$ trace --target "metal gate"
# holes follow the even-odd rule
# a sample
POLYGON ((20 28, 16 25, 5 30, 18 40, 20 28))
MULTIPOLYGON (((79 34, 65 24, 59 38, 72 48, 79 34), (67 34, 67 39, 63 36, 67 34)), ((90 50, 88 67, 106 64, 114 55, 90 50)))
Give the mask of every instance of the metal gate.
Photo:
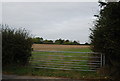
POLYGON ((92 52, 77 52, 61 51, 32 51, 36 54, 33 55, 33 59, 31 61, 33 67, 38 68, 52 69, 65 70, 70 70, 85 71, 95 71, 97 70, 105 64, 105 56, 101 55, 103 54, 92 52))

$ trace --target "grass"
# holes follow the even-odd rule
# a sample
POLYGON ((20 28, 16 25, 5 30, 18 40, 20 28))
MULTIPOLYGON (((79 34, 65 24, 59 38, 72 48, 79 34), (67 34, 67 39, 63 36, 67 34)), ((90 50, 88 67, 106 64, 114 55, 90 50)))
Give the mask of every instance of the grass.
MULTIPOLYGON (((72 60, 90 60, 87 58, 83 58, 80 56, 89 56, 89 54, 82 54, 76 53, 78 54, 72 53, 61 53, 45 52, 33 52, 33 58, 37 59, 34 61, 31 62, 32 64, 41 65, 41 66, 46 65, 44 66, 48 65, 49 68, 56 67, 56 68, 62 66, 62 65, 55 65, 58 64, 64 64, 60 62, 69 62, 71 61, 72 63, 72 60), (51 61, 51 62, 45 62, 39 61, 41 62, 36 62, 36 60, 40 60, 51 61), (64 56, 76 56, 74 57, 62 57, 64 56), (59 57, 57 56, 49 56, 52 55, 60 55, 59 57), (53 64, 48 64, 52 62, 53 64), (59 59, 60 60, 55 60, 55 59, 59 59)), ((45 69, 37 69, 36 67, 36 69, 38 73, 35 72, 34 75, 39 74, 37 75, 44 76, 49 76, 60 77, 64 77, 76 79, 85 78, 98 78, 100 75, 95 72, 91 72, 85 71, 87 72, 73 70, 61 70, 45 69)), ((93 52, 89 49, 91 48, 86 47, 88 48, 66 48, 63 50, 61 51, 65 51, 80 52, 93 52)), ((84 62, 77 62, 73 64, 67 65, 68 66, 63 65, 66 67, 63 67, 63 69, 69 68, 70 69, 72 68, 73 69, 74 66, 79 67, 75 65, 84 65, 88 63, 86 62, 82 61, 84 62)), ((91 68, 87 67, 82 67, 82 70, 88 70, 91 68)), ((61 50, 60 48, 59 52, 61 50)))
MULTIPOLYGON (((32 52, 33 56, 33 58, 37 58, 35 59, 39 58, 37 59, 41 58, 40 59, 42 58, 47 60, 60 59, 61 60, 65 59, 63 60, 71 60, 69 59, 76 60, 87 60, 84 58, 80 58, 80 56, 89 56, 89 54, 83 54, 75 53, 77 54, 73 53, 62 53, 48 52, 32 52), (66 56, 74 56, 72 58, 68 57, 61 57, 65 55, 66 56), (60 57, 56 56, 55 58, 55 56, 53 57, 49 55, 60 55, 60 57), (75 56, 77 57, 74 57, 75 56), (49 58, 50 59, 48 59, 48 58, 49 58)), ((90 48, 67 48, 61 51, 65 51, 78 52, 92 52, 90 48)))
POLYGON ((59 70, 55 70, 49 69, 51 70, 45 69, 41 69, 33 68, 30 66, 23 67, 21 66, 13 66, 15 67, 4 68, 3 71, 4 74, 14 74, 21 75, 36 76, 43 76, 48 77, 46 76, 51 77, 59 77, 64 78, 79 79, 92 79, 90 78, 94 79, 99 78, 97 79, 102 78, 98 73, 94 72, 87 72, 73 71, 69 71, 59 70))
POLYGON ((64 49, 64 51, 68 51, 79 52, 91 52, 93 51, 89 48, 67 48, 69 49, 64 49))
MULTIPOLYGON (((87 72, 72 70, 63 70, 47 69, 34 68, 30 65, 31 66, 24 66, 26 67, 18 66, 14 66, 14 67, 12 66, 8 68, 9 67, 3 68, 3 73, 9 74, 10 72, 10 74, 25 75, 40 76, 47 76, 51 77, 49 76, 56 77, 62 77, 66 78, 79 79, 99 78, 102 76, 100 75, 96 72, 92 72, 86 71, 87 72)), ((33 59, 51 61, 54 63, 50 65, 48 62, 45 62, 47 63, 41 61, 39 62, 33 61, 32 59, 31 64, 36 65, 34 64, 39 65, 37 64, 42 65, 46 65, 48 63, 48 64, 51 68, 51 66, 56 66, 54 65, 57 64, 61 62, 66 62, 70 61, 73 62, 70 60, 88 60, 88 58, 80 58, 80 56, 83 56, 83 54, 66 53, 59 53, 43 52, 32 52, 32 57, 33 59), (62 55, 69 56, 77 56, 75 57, 62 57, 62 55), (52 56, 49 55, 61 55, 60 57, 52 56), (56 59, 61 59, 59 60, 54 60, 56 59)), ((58 47, 56 47, 55 46, 54 50, 58 51, 67 51, 78 52, 92 52, 89 47, 82 48, 78 46, 78 47, 73 46, 73 47, 64 48, 64 49, 62 48, 62 50, 61 49, 61 46, 60 48, 58 44, 58 47), (58 49, 57 50, 55 49, 57 48, 58 49)), ((68 65, 67 68, 74 66, 75 66, 79 63, 77 62, 78 63, 68 65)), ((79 65, 86 64, 86 62, 82 61, 84 62, 80 62, 79 65)), ((86 70, 90 68, 88 67, 84 67, 83 69, 85 70, 86 68, 86 70)), ((85 56, 89 56, 88 54, 84 54, 84 57, 85 56)), ((58 65, 55 67, 58 67, 62 65, 58 65)), ((46 46, 45 48, 47 48, 46 46)), ((52 49, 53 51, 53 47, 52 49)))
MULTIPOLYGON (((49 66, 49 69, 51 67, 52 68, 57 67, 55 68, 60 68, 58 67, 65 69, 78 68, 78 65, 86 65, 87 63, 87 61, 80 61, 80 62, 77 60, 90 60, 86 57, 80 57, 83 56, 89 56, 89 54, 82 54, 76 53, 78 54, 72 53, 60 53, 46 52, 33 52, 33 60, 30 62, 35 65, 39 65, 44 66, 42 65, 47 66, 49 66), (67 64, 65 65, 57 65, 59 64, 67 64)), ((89 70, 89 67, 83 66, 85 67, 81 67, 82 69, 80 70, 89 70)))

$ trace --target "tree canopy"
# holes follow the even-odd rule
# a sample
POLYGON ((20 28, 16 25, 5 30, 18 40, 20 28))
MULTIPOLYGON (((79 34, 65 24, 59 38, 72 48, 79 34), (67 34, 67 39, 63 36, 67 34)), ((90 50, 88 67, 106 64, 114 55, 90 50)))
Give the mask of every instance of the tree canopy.
POLYGON ((117 80, 120 75, 120 2, 109 2, 105 3, 105 5, 102 5, 103 3, 101 3, 99 4, 103 6, 102 7, 100 10, 100 11, 99 15, 95 16, 97 17, 95 24, 94 22, 94 26, 91 30, 92 32, 90 36, 92 46, 92 50, 95 52, 99 52, 105 55, 106 59, 105 62, 106 60, 105 64, 105 68, 106 66, 108 71, 109 76, 113 77, 112 78, 117 80))

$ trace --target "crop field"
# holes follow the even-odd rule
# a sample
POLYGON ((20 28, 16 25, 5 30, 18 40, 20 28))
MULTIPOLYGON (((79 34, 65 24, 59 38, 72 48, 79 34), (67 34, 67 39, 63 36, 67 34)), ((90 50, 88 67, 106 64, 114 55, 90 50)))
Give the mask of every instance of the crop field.
POLYGON ((33 50, 37 50, 48 51, 69 51, 82 52, 91 52, 90 46, 88 45, 60 45, 46 44, 35 44, 32 46, 33 50))

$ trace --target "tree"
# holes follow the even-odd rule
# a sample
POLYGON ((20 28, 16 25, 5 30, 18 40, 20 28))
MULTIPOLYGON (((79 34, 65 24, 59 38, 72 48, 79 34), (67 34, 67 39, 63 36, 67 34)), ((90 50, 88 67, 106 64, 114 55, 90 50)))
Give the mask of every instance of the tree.
POLYGON ((65 40, 63 43, 63 44, 68 45, 70 44, 70 41, 69 40, 65 40))
POLYGON ((110 76, 117 81, 119 80, 120 74, 120 2, 107 2, 101 9, 99 15, 98 15, 95 23, 94 24, 94 28, 91 29, 92 32, 90 36, 92 46, 92 50, 95 52, 99 52, 105 55, 106 59, 105 67, 107 68, 109 76, 110 76))
POLYGON ((85 45, 89 45, 90 44, 86 42, 85 45))
POLYGON ((53 44, 53 41, 51 40, 44 40, 43 43, 46 44, 53 44))
POLYGON ((42 37, 40 38, 41 37, 37 37, 32 39, 33 41, 33 43, 38 44, 42 44, 43 42, 43 38, 42 37))
POLYGON ((79 45, 80 43, 76 41, 73 41, 74 46, 75 45, 79 45))
POLYGON ((55 44, 63 44, 64 42, 64 40, 60 39, 56 40, 55 39, 55 44))
POLYGON ((28 32, 24 29, 14 29, 10 28, 6 25, 2 25, 1 29, 0 30, 2 33, 2 64, 4 68, 4 66, 6 67, 8 65, 14 65, 12 64, 19 65, 24 65, 28 64, 31 56, 31 54, 32 48, 31 50, 32 44, 32 40, 28 32))

